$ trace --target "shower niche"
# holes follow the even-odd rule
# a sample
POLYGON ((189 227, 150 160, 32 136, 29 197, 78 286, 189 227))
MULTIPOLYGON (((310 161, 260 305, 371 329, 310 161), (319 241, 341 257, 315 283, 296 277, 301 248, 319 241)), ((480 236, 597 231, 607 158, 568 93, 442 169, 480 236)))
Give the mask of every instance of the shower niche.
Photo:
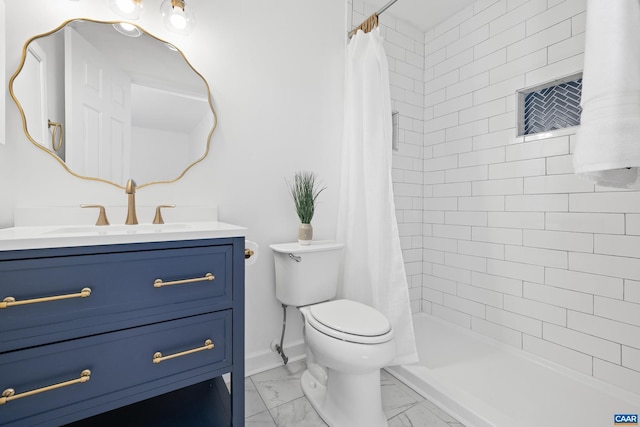
POLYGON ((529 88, 517 91, 518 113, 518 122, 517 126, 518 136, 528 136, 576 126, 580 125, 582 86, 582 73, 580 73, 529 88))

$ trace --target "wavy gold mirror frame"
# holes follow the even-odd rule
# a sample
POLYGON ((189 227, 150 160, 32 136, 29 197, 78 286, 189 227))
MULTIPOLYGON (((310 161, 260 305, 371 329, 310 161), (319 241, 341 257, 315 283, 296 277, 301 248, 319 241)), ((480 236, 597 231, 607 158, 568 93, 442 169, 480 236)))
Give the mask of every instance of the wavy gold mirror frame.
MULTIPOLYGON (((16 71, 11 77, 9 81, 9 92, 19 111, 22 119, 24 133, 31 143, 51 156, 69 173, 79 178, 107 183, 121 189, 125 188, 124 184, 120 184, 103 178, 82 175, 73 171, 57 154, 34 139, 28 130, 26 116, 23 107, 14 92, 14 81, 23 69, 27 57, 27 53, 29 45, 32 41, 51 35, 61 30, 70 23, 77 22, 87 22, 91 23, 112 25, 121 23, 118 21, 102 21, 82 18, 80 19, 70 19, 51 31, 31 37, 23 46, 21 61, 16 71)), ((143 33, 177 51, 182 57, 188 66, 203 82, 206 88, 208 105, 211 110, 213 123, 207 137, 204 153, 198 158, 187 166, 178 176, 172 179, 162 180, 141 183, 136 187, 139 189, 152 184, 171 183, 177 181, 183 177, 187 171, 206 157, 210 148, 211 138, 217 126, 217 116, 211 100, 211 93, 209 84, 206 80, 193 66, 188 60, 182 51, 176 48, 170 43, 151 34, 144 29, 134 24, 129 24, 134 26, 143 33)))

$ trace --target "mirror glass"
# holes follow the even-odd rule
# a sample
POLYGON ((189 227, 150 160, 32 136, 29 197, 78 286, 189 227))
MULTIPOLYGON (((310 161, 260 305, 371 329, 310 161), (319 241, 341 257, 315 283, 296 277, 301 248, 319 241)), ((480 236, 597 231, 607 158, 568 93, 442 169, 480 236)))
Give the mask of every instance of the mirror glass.
POLYGON ((35 36, 24 45, 22 62, 10 82, 10 92, 20 110, 27 137, 40 148, 50 153, 71 173, 82 178, 101 180, 123 188, 129 178, 134 179, 139 187, 160 182, 170 182, 180 178, 192 166, 206 156, 217 119, 211 104, 209 86, 178 49, 133 25, 85 20, 73 20, 46 34, 35 36))

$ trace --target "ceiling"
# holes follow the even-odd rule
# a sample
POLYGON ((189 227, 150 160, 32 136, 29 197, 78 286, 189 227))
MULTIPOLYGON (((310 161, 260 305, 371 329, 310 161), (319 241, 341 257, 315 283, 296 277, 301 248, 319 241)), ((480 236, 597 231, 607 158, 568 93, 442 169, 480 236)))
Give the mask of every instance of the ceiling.
MULTIPOLYGON (((444 21, 449 17, 462 10, 475 2, 475 0, 399 0, 384 13, 409 22, 415 27, 425 32, 440 23, 444 21)), ((366 4, 371 4, 377 10, 389 2, 389 0, 366 0, 366 4)))

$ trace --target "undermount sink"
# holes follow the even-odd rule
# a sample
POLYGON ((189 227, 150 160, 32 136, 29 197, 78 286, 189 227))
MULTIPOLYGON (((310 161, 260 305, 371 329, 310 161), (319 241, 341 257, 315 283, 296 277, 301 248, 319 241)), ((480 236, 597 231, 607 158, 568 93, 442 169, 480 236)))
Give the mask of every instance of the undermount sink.
POLYGON ((124 234, 147 233, 156 233, 166 231, 174 231, 185 230, 192 227, 191 225, 186 223, 172 223, 168 224, 148 224, 126 225, 87 226, 68 226, 60 227, 49 231, 45 234, 62 234, 66 235, 73 234, 90 234, 95 233, 104 235, 105 234, 124 234))

